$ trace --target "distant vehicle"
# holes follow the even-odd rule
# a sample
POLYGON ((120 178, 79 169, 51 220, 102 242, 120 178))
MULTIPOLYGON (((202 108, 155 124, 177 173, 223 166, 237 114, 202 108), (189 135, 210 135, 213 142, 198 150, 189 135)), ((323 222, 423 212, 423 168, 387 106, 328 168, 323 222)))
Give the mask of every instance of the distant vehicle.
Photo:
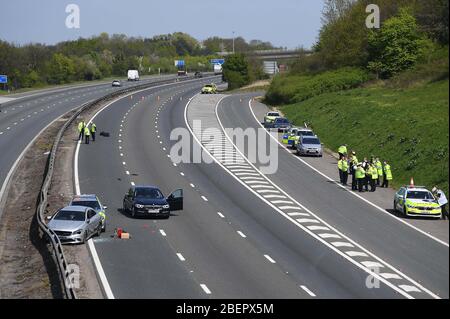
POLYGON ((307 136, 311 137, 316 135, 314 133, 311 129, 307 128, 299 128, 296 132, 296 134, 294 135, 289 136, 288 144, 292 147, 291 148, 295 149, 298 143, 300 138, 303 136, 307 136))
POLYGON ((178 70, 177 75, 180 76, 187 76, 188 75, 186 70, 178 70))
POLYGON ((302 135, 300 137, 296 147, 297 149, 297 155, 306 155, 322 157, 323 155, 322 145, 319 138, 316 136, 308 136, 302 135))
POLYGON ((282 137, 282 143, 291 146, 293 145, 293 139, 296 135, 297 137, 297 132, 301 129, 297 127, 291 127, 282 137))
POLYGON ((195 72, 194 77, 197 78, 203 78, 203 74, 200 72, 195 72))
POLYGON ((138 216, 159 217, 169 218, 171 211, 178 211, 183 210, 183 190, 179 189, 174 192, 166 198, 158 188, 153 186, 132 186, 124 197, 123 202, 123 208, 124 212, 129 212, 133 218, 138 216))
POLYGON ((264 118, 264 124, 269 124, 273 122, 276 118, 281 117, 280 113, 278 112, 268 112, 264 118))
POLYGON ((93 209, 98 213, 99 213, 102 218, 102 232, 106 232, 106 212, 107 206, 102 205, 102 204, 97 196, 92 194, 93 195, 80 195, 74 196, 69 206, 82 206, 89 207, 93 209))
POLYGON ((137 70, 128 70, 128 81, 138 81, 140 80, 139 73, 137 70))
POLYGON ((47 226, 56 233, 61 243, 74 244, 78 243, 79 244, 85 243, 87 240, 95 235, 99 236, 102 231, 102 218, 94 209, 84 206, 68 206, 58 211, 51 219, 47 226))
POLYGON ((208 84, 203 87, 201 91, 202 94, 216 94, 217 92, 217 87, 213 82, 212 84, 208 84))
POLYGON ((223 73, 223 68, 221 64, 214 64, 213 68, 214 72, 215 75, 219 75, 223 73))
POLYGON ((405 217, 407 216, 412 217, 417 216, 431 218, 441 218, 442 214, 442 210, 437 200, 429 190, 422 186, 416 186, 412 187, 406 186, 402 186, 399 190, 395 195, 394 200, 394 211, 398 211, 402 213, 405 217))
POLYGON ((279 132, 284 132, 290 129, 292 126, 290 122, 287 118, 279 117, 272 122, 273 123, 266 124, 266 128, 271 129, 275 129, 279 132))
POLYGON ((122 85, 122 83, 118 80, 114 80, 112 83, 112 87, 121 87, 122 85))

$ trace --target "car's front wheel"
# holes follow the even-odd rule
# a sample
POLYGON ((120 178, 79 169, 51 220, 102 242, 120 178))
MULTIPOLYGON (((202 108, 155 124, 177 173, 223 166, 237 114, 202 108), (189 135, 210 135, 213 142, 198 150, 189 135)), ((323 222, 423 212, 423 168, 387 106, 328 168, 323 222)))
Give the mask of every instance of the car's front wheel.
POLYGON ((394 199, 393 206, 393 211, 396 212, 397 210, 397 205, 395 200, 394 199))
POLYGON ((132 208, 131 211, 131 217, 133 218, 137 217, 136 216, 135 208, 132 208))

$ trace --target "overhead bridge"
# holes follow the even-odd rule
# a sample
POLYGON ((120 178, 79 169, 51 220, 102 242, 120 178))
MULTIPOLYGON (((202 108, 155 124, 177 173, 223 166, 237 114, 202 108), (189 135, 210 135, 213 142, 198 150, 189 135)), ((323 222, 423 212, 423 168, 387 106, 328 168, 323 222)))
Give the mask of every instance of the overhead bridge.
MULTIPOLYGON (((298 50, 289 50, 278 49, 274 50, 260 50, 245 52, 244 53, 250 56, 252 56, 261 59, 278 59, 276 60, 284 59, 288 59, 297 58, 303 55, 308 55, 312 53, 312 51, 298 50)), ((229 55, 233 54, 233 52, 217 52, 218 55, 225 57, 229 55)))

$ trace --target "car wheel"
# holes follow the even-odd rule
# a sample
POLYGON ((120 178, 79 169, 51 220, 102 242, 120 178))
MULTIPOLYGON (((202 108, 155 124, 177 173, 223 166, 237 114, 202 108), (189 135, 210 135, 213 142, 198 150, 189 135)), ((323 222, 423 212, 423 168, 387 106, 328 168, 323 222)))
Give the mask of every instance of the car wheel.
POLYGON ((406 205, 404 205, 403 208, 403 213, 404 217, 407 217, 407 212, 406 205))
POLYGON ((98 228, 96 234, 97 237, 101 236, 102 230, 102 224, 100 223, 98 228))
POLYGON ((395 200, 393 203, 393 211, 396 212, 397 210, 397 205, 395 200))
POLYGON ((134 218, 136 217, 136 213, 134 208, 132 209, 131 210, 131 217, 134 218))

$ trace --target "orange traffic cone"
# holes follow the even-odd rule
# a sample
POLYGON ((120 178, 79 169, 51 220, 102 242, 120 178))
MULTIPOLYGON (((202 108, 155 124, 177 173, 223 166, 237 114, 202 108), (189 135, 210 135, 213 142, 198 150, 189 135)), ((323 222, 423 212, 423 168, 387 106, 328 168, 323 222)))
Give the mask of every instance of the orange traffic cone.
POLYGON ((410 187, 413 188, 415 187, 414 182, 414 180, 412 176, 410 182, 410 187))

